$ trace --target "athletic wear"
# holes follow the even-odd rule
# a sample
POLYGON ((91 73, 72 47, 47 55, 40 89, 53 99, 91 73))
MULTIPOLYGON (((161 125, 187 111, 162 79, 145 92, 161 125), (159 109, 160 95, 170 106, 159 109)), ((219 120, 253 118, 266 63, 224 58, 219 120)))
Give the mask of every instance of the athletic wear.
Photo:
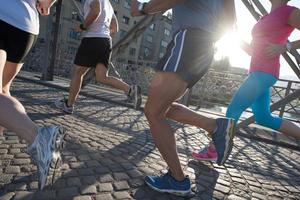
POLYGON ((211 35, 209 32, 198 29, 183 29, 174 34, 173 38, 170 44, 168 45, 166 54, 164 56, 160 61, 156 67, 156 70, 162 71, 175 72, 188 84, 187 88, 191 88, 196 82, 202 78, 202 77, 207 71, 211 65, 213 58, 214 51, 213 50, 213 42, 211 39, 211 35))
POLYGON ((244 110, 251 106, 253 114, 256 122, 261 125, 277 130, 279 129, 282 123, 282 119, 278 117, 272 115, 270 111, 270 88, 277 82, 277 78, 270 74, 263 72, 257 71, 249 74, 245 81, 242 84, 239 89, 235 94, 228 108, 226 113, 226 117, 233 118, 237 122, 241 115, 244 110))
POLYGON ((63 140, 64 139, 65 131, 62 127, 58 126, 50 126, 46 127, 43 127, 38 129, 38 133, 33 144, 28 148, 28 154, 32 157, 38 168, 39 180, 39 188, 42 190, 46 184, 47 180, 47 176, 49 175, 49 171, 52 163, 56 163, 58 158, 59 159, 60 159, 60 155, 59 150, 61 149, 63 140))
MULTIPOLYGON (((1 4, 0 9, 0 20, 4 21, 13 26, 26 32, 36 35, 38 35, 39 31, 39 16, 38 12, 36 8, 37 1, 35 0, 1 0, 0 3, 1 4)), ((6 29, 0 29, 1 31, 6 29)))
POLYGON ((191 190, 191 183, 189 178, 187 177, 182 181, 178 181, 172 177, 171 173, 169 170, 167 173, 161 176, 146 176, 145 179, 146 184, 156 191, 170 193, 175 195, 184 196, 190 194, 191 190))
POLYGON ((251 44, 253 51, 251 59, 250 72, 259 71, 265 72, 273 75, 278 78, 279 74, 280 63, 279 61, 280 55, 276 56, 272 58, 268 58, 266 55, 265 50, 268 44, 272 43, 279 44, 285 44, 292 31, 295 28, 288 24, 288 20, 292 12, 296 8, 286 5, 284 5, 279 7, 273 11, 269 14, 262 17, 254 27, 252 31, 252 35, 253 39, 251 44))
POLYGON ((218 157, 218 155, 216 151, 213 147, 209 145, 209 146, 204 147, 204 148, 197 151, 196 150, 192 152, 192 157, 200 161, 211 161, 216 162, 218 157))
POLYGON ((218 118, 217 120, 216 118, 217 128, 212 135, 212 139, 214 143, 216 151, 218 155, 217 162, 218 165, 223 165, 226 161, 228 158, 231 152, 233 145, 233 141, 235 125, 234 119, 220 118, 218 118))
POLYGON ((7 61, 15 63, 23 63, 25 58, 34 44, 35 44, 37 37, 37 36, 19 29, 5 22, 0 20, 0 49, 6 51, 7 57, 7 61))
POLYGON ((67 106, 67 101, 69 100, 62 98, 64 99, 59 99, 55 100, 55 102, 54 103, 57 108, 61 109, 64 113, 68 114, 72 114, 74 111, 74 106, 67 106))
POLYGON ((187 0, 179 4, 172 9, 173 15, 173 31, 175 34, 178 30, 182 29, 193 28, 201 29, 211 33, 216 33, 216 30, 219 19, 220 13, 224 3, 224 0, 187 0))
POLYGON ((86 67, 96 68, 97 64, 100 63, 105 64, 103 65, 108 68, 110 61, 112 49, 112 42, 110 38, 102 38, 96 37, 94 38, 83 38, 75 56, 74 64, 79 66, 86 67))
MULTIPOLYGON (((99 15, 95 21, 93 22, 83 34, 83 37, 99 37, 110 38, 110 26, 114 13, 113 7, 111 5, 109 0, 98 0, 100 4, 100 10, 101 8, 99 15)), ((86 0, 84 6, 84 18, 86 18, 91 8, 91 2, 94 0, 86 0)))

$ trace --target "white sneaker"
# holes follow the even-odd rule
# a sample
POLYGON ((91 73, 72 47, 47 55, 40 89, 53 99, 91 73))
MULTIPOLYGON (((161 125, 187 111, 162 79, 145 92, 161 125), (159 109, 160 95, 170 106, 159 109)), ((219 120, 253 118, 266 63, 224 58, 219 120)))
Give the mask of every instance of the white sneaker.
POLYGON ((35 164, 37 165, 39 177, 38 179, 39 185, 40 190, 42 190, 46 184, 51 164, 56 163, 60 156, 59 150, 62 148, 65 133, 65 129, 59 126, 55 126, 51 125, 53 126, 48 126, 42 127, 38 129, 38 134, 35 139, 34 143, 28 148, 28 153, 32 158, 35 164))
POLYGON ((60 109, 67 114, 72 114, 74 110, 74 106, 67 106, 67 99, 56 99, 54 103, 56 107, 60 109))
POLYGON ((134 85, 131 87, 131 91, 130 96, 133 101, 133 104, 135 109, 139 109, 141 105, 142 101, 141 90, 140 86, 136 85, 134 85))

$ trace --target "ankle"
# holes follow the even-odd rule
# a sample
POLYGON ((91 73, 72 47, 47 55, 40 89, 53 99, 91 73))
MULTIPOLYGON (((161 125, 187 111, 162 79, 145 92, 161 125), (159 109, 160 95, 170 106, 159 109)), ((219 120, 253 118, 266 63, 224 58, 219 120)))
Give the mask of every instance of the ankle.
POLYGON ((74 106, 70 104, 68 98, 67 100, 66 98, 65 103, 67 107, 71 107, 74 106))
POLYGON ((185 180, 185 177, 183 173, 181 174, 175 174, 177 175, 173 174, 171 171, 169 172, 172 178, 178 182, 181 182, 185 180))

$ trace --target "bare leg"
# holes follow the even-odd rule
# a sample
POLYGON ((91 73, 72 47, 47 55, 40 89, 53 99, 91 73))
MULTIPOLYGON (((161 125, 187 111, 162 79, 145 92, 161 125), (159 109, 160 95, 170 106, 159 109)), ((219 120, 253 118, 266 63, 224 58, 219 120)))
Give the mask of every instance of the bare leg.
POLYGON ((130 86, 122 80, 112 76, 108 76, 108 71, 106 67, 102 64, 101 63, 97 64, 95 72, 96 72, 96 78, 97 82, 114 87, 115 88, 124 91, 127 95, 130 89, 130 86))
MULTIPOLYGON (((6 60, 6 53, 5 51, 0 49, 0 89, 1 87, 2 88, 3 74, 5 64, 6 60)), ((2 89, 0 91, 0 93, 2 93, 2 89)))
POLYGON ((298 140, 300 140, 300 127, 298 126, 294 123, 290 121, 286 120, 283 119, 282 123, 279 129, 279 131, 298 140))
POLYGON ((73 71, 73 73, 70 85, 69 91, 69 95, 67 105, 69 106, 73 106, 75 102, 80 91, 83 79, 83 76, 88 72, 89 68, 79 66, 75 65, 73 71))
POLYGON ((170 108, 166 114, 166 117, 173 120, 186 124, 192 125, 203 129, 210 133, 211 133, 215 130, 217 126, 216 121, 215 119, 209 118, 199 114, 196 112, 181 104, 174 102, 170 107, 170 108))
POLYGON ((27 115, 24 108, 20 102, 14 98, 6 95, 0 94, 0 124, 6 128, 11 130, 15 132, 20 137, 26 140, 28 144, 32 144, 37 134, 38 128, 27 115))
MULTIPOLYGON (((2 92, 2 88, 3 72, 6 60, 6 53, 5 51, 0 49, 0 86, 1 89, 0 92, 1 95, 3 91, 2 92)), ((3 135, 3 132, 5 128, 1 126, 0 127, 0 136, 3 135)))
POLYGON ((162 156, 167 163, 175 179, 180 180, 184 180, 184 174, 180 164, 176 146, 176 141, 175 134, 171 127, 166 120, 166 113, 169 108, 174 101, 183 95, 186 89, 187 85, 177 74, 170 72, 157 72, 154 77, 151 83, 149 90, 148 99, 145 106, 145 114, 147 118, 150 125, 151 132, 155 143, 162 156))
POLYGON ((22 67, 23 65, 23 63, 20 64, 16 63, 8 62, 8 60, 5 64, 3 74, 3 78, 2 82, 3 86, 3 93, 10 96, 10 89, 12 82, 22 67))

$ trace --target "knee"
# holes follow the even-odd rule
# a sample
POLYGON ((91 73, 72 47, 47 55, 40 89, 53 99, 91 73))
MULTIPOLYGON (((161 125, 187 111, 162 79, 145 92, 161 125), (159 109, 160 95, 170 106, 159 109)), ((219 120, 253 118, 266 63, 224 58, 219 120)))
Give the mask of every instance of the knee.
POLYGON ((107 76, 103 75, 105 76, 101 75, 96 75, 96 81, 99 83, 105 84, 107 81, 107 76))
POLYGON ((181 106, 176 103, 172 103, 167 112, 166 115, 167 118, 172 118, 177 117, 172 113, 176 113, 180 111, 181 111, 181 106))
POLYGON ((159 112, 155 109, 156 108, 146 103, 145 107, 144 108, 144 112, 147 119, 150 124, 155 121, 159 119, 160 118, 159 116, 159 112))

